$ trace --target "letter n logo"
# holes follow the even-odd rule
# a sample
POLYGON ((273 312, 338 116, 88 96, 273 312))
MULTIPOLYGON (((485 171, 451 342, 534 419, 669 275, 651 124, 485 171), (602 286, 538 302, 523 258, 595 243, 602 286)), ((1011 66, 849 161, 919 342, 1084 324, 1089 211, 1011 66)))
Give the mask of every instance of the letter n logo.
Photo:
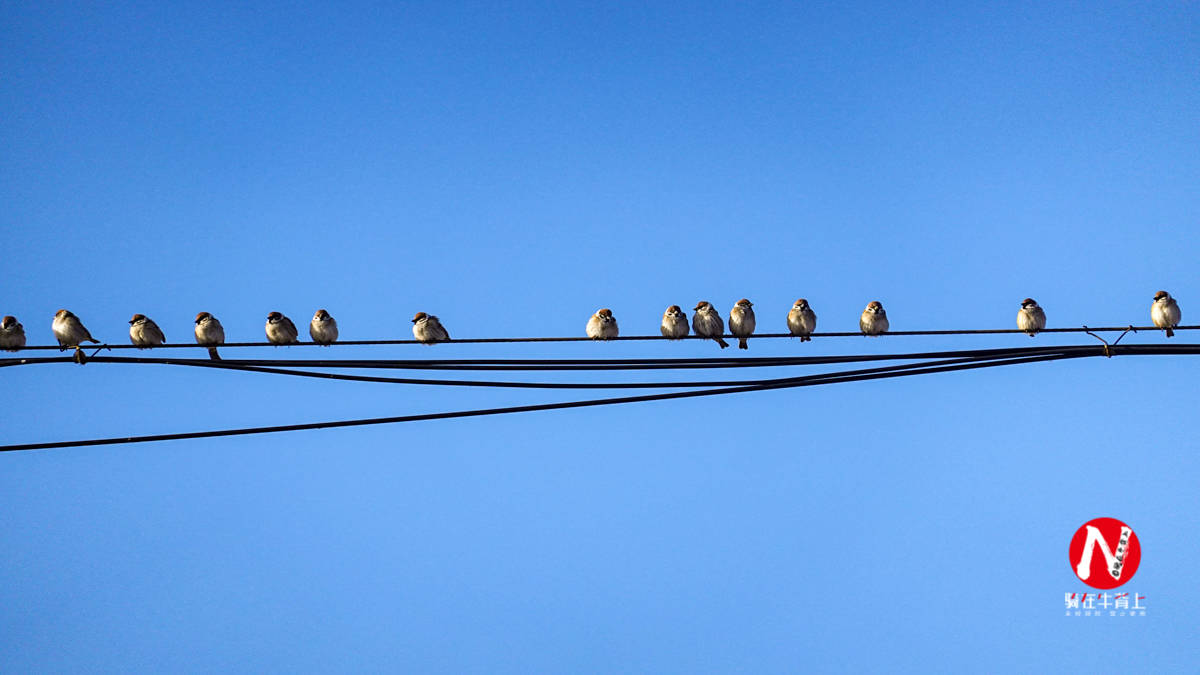
POLYGON ((1096 518, 1086 523, 1075 532, 1069 547, 1069 560, 1072 570, 1081 581, 1094 588, 1101 589, 1115 588, 1129 581, 1137 571, 1141 554, 1139 540, 1131 528, 1122 521, 1111 518, 1096 518))

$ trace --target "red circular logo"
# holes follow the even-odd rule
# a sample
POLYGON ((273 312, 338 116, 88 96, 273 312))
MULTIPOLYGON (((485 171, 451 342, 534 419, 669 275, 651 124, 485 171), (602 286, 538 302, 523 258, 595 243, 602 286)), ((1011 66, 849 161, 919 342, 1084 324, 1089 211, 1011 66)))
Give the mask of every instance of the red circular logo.
POLYGON ((1135 574, 1140 562, 1141 553, 1139 540, 1131 528, 1122 521, 1111 518, 1096 518, 1082 525, 1074 534, 1069 547, 1069 562, 1072 570, 1081 581, 1096 589, 1113 589, 1129 581, 1135 574))

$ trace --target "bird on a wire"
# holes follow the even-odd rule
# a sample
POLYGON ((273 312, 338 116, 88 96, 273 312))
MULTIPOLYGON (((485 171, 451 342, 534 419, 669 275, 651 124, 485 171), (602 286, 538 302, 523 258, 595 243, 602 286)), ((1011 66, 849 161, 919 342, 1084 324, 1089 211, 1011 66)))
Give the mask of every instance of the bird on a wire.
POLYGON ((220 360, 216 346, 224 343, 225 337, 223 327, 218 319, 208 312, 204 311, 197 314, 194 322, 195 324, 194 332, 197 343, 208 348, 209 355, 211 360, 220 360))
POLYGON ((739 341, 739 349, 748 349, 747 337, 755 331, 755 316, 752 308, 753 304, 747 298, 741 298, 731 310, 729 323, 730 333, 737 337, 739 341))
POLYGON ((671 305, 665 310, 660 327, 661 332, 663 336, 675 340, 682 339, 688 335, 689 329, 687 318, 685 314, 678 305, 671 305))
POLYGON ((787 325, 791 335, 800 337, 802 342, 811 340, 810 336, 815 330, 817 318, 814 312, 805 298, 799 298, 787 314, 787 325))
POLYGON ((276 346, 294 344, 298 342, 298 332, 294 324, 289 318, 277 311, 273 311, 268 316, 265 326, 265 331, 269 342, 276 346))
POLYGON ((310 322, 309 330, 312 340, 319 345, 328 346, 337 340, 338 336, 338 326, 336 320, 324 309, 318 309, 310 322))
POLYGON ((6 315, 0 322, 0 348, 9 351, 16 351, 25 346, 26 342, 26 337, 22 324, 19 323, 16 318, 10 315, 6 315))
POLYGON ((1038 332, 1045 328, 1046 318, 1044 311, 1033 298, 1025 298, 1022 302, 1016 318, 1017 328, 1026 333, 1033 338, 1038 332))
POLYGON ((140 349, 161 345, 166 342, 165 335, 153 320, 139 313, 133 315, 129 322, 130 326, 129 331, 131 342, 140 349))
POLYGON ((592 315, 587 322, 585 330, 587 337, 597 340, 605 340, 618 337, 619 331, 617 322, 610 308, 602 308, 592 315))
POLYGON ((417 312, 412 319, 413 326, 412 330, 415 339, 427 345, 433 344, 437 342, 445 342, 451 339, 447 331, 441 323, 438 317, 424 312, 417 312))
POLYGON ((724 329, 724 323, 720 314, 709 301, 699 301, 695 307, 692 319, 692 329, 696 335, 712 339, 723 349, 730 345, 723 339, 724 329))
POLYGON ((1165 290, 1160 290, 1155 295, 1151 310, 1151 319, 1156 327, 1164 329, 1167 338, 1173 337, 1174 333, 1173 329, 1181 322, 1181 311, 1175 299, 1165 290))
POLYGON ((886 313, 882 305, 879 301, 872 301, 867 306, 860 317, 860 329, 863 334, 869 336, 877 336, 887 332, 890 326, 886 313))

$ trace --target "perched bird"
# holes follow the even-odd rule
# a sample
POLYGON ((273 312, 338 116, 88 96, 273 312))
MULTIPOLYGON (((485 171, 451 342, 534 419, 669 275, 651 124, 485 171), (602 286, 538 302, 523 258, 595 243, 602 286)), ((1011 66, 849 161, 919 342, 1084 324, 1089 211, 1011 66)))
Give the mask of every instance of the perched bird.
POLYGON ((801 338, 801 341, 811 341, 810 334, 815 331, 817 318, 806 299, 800 297, 787 314, 787 325, 790 333, 801 338))
POLYGON ((886 313, 881 303, 877 301, 872 301, 865 309, 860 318, 860 329, 864 335, 877 336, 886 332, 889 328, 889 322, 887 318, 886 313))
POLYGON ((664 313, 661 324, 661 332, 663 336, 672 339, 681 339, 689 334, 689 328, 687 318, 685 314, 678 305, 671 305, 664 313))
POLYGON ((201 312, 196 315, 194 332, 197 343, 207 347, 211 360, 221 360, 215 345, 224 344, 225 338, 223 328, 219 320, 208 312, 201 312))
POLYGON ((751 335, 755 328, 755 316, 752 307, 752 303, 747 299, 743 298, 738 301, 731 310, 729 326, 731 333, 739 338, 739 349, 748 349, 747 336, 751 335))
POLYGON ((58 310, 52 323, 52 329, 61 347, 60 351, 70 347, 78 347, 83 340, 98 344, 100 342, 93 338, 89 332, 75 315, 66 309, 58 310))
POLYGON ((310 322, 309 332, 312 339, 315 343, 325 346, 329 345, 336 341, 338 337, 338 328, 336 320, 324 309, 318 309, 310 322))
POLYGON ((718 311, 707 301, 701 301, 695 306, 692 321, 692 328, 694 333, 699 336, 713 339, 724 349, 730 345, 723 339, 724 329, 724 323, 718 311))
POLYGON ((437 316, 429 315, 424 312, 417 312, 412 319, 413 327, 412 329, 415 339, 428 345, 437 342, 449 341, 450 337, 447 330, 443 327, 437 316))
POLYGON ((0 324, 0 348, 9 351, 16 351, 26 345, 26 338, 23 327, 13 316, 4 316, 0 324))
POLYGON ((1016 320, 1018 329, 1027 333, 1030 337, 1034 337, 1039 331, 1045 328, 1046 317, 1042 308, 1031 298, 1025 298, 1022 302, 1016 320))
POLYGON ((165 335, 153 320, 141 314, 134 314, 129 322, 130 326, 129 334, 132 343, 140 349, 156 346, 165 343, 165 335))
POLYGON ((1181 311, 1176 301, 1168 292, 1161 290, 1156 293, 1151 310, 1151 316, 1154 326, 1165 329, 1166 338, 1173 337, 1174 333, 1173 329, 1181 322, 1181 311))
POLYGON ((297 343, 298 332, 293 322, 287 317, 276 311, 269 313, 265 327, 265 331, 269 342, 276 346, 297 343))
POLYGON ((588 321, 586 327, 586 336, 593 339, 609 339, 618 337, 618 327, 617 322, 613 316, 611 309, 603 308, 595 313, 588 321))

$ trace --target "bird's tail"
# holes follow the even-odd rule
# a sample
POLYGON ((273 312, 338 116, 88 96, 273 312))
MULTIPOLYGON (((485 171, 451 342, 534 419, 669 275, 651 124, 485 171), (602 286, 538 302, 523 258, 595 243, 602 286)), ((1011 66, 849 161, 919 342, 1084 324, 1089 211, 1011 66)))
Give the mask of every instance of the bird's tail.
POLYGON ((1168 338, 1170 338, 1174 336, 1174 331, 1169 326, 1165 331, 1167 339, 1168 338))
POLYGON ((216 347, 209 347, 208 352, 211 360, 221 360, 216 347))
POLYGON ((89 342, 97 344, 100 344, 100 341, 93 338, 89 336, 90 337, 86 338, 89 342))
POLYGON ((722 337, 718 336, 713 339, 719 344, 719 346, 723 349, 728 347, 729 345, 722 337))
POLYGON ((738 348, 744 350, 748 349, 748 345, 746 337, 739 337, 739 343, 738 348))

